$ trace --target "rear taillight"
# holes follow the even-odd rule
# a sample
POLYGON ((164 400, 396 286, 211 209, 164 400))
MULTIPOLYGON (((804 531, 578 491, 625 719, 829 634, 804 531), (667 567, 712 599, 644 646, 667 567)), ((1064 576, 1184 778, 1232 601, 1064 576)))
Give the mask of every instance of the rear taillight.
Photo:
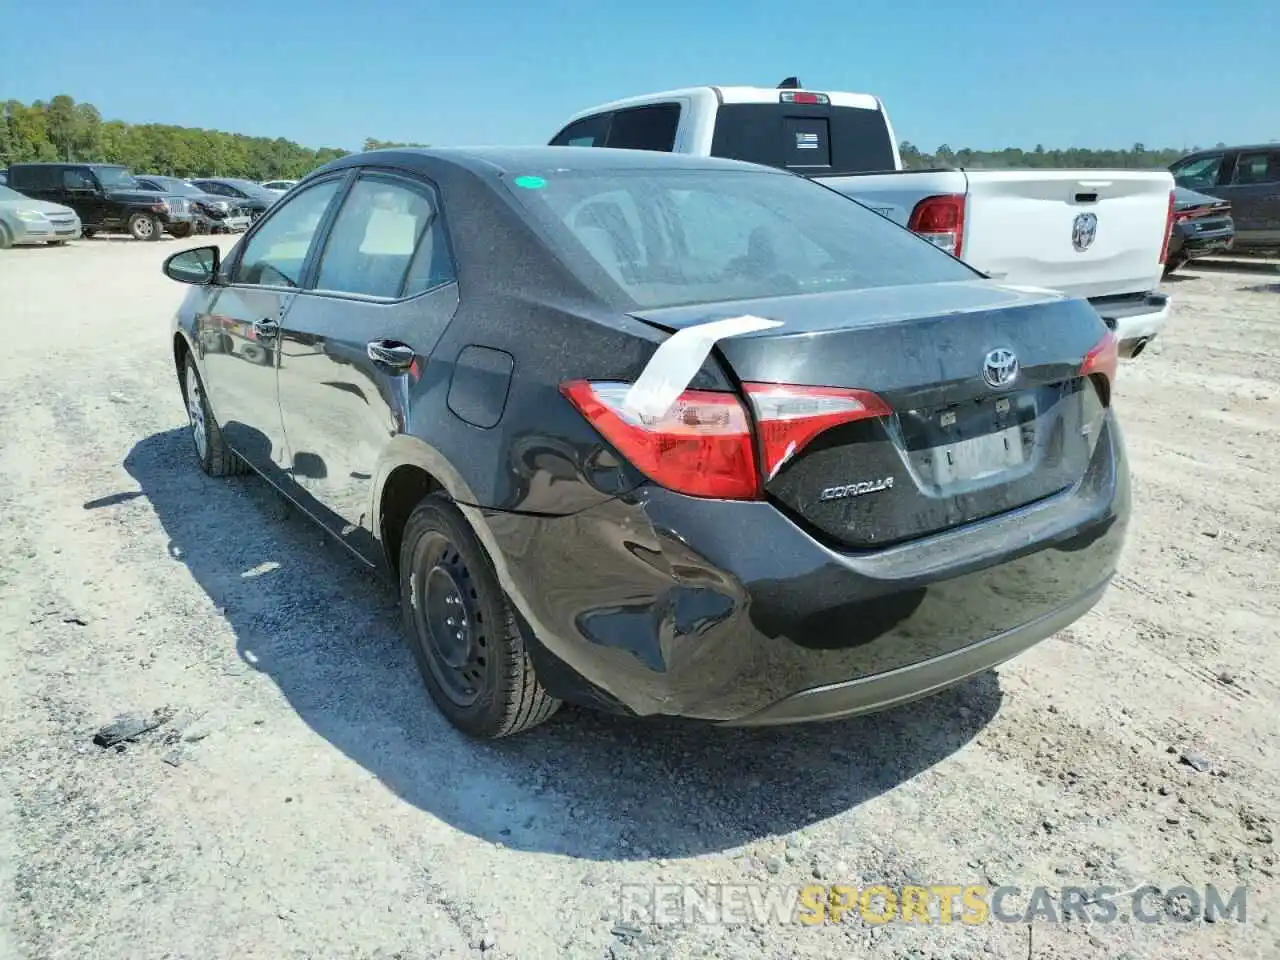
POLYGON ((1108 330, 1102 339, 1088 352, 1080 369, 1080 377, 1100 377, 1106 380, 1105 390, 1099 392, 1105 405, 1109 405, 1111 390, 1117 376, 1119 356, 1118 351, 1118 339, 1113 331, 1108 330))
POLYGON ((965 213, 965 198, 963 193, 928 197, 918 202, 911 213, 907 227, 958 258, 963 248, 965 213))
POLYGON ((685 390, 661 417, 651 417, 632 410, 626 403, 630 383, 577 381, 561 384, 561 392, 620 454, 653 481, 676 492, 699 497, 746 500, 763 497, 761 478, 771 479, 786 462, 797 455, 821 433, 833 427, 864 419, 892 414, 885 401, 873 393, 852 389, 761 383, 743 384, 754 415, 762 465, 757 467, 756 440, 746 409, 734 393, 685 390))
POLYGON ((1164 238, 1161 252, 1159 260, 1159 264, 1165 264, 1167 260, 1169 246, 1175 221, 1175 192, 1171 189, 1168 199, 1167 215, 1164 238))
POLYGON ((783 464, 795 456, 819 434, 835 426, 864 419, 890 415, 891 411, 885 401, 873 393, 852 389, 757 383, 745 383, 744 388, 756 418, 759 431, 763 473, 766 479, 772 479, 783 464))
POLYGON ((561 391, 606 440, 635 467, 658 484, 677 492, 700 497, 727 499, 757 499, 761 496, 759 474, 756 468, 752 434, 746 411, 735 394, 693 390, 683 391, 663 416, 652 417, 632 411, 625 403, 631 384, 579 380, 561 384, 561 391))

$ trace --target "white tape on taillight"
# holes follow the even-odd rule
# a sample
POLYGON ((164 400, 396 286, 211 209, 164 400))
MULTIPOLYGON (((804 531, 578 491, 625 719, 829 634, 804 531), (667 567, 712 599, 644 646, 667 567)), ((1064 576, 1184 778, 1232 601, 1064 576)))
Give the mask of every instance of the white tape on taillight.
POLYGON ((659 346, 640 375, 629 390, 625 400, 626 407, 637 415, 654 419, 663 417, 678 398, 690 385, 718 340, 780 326, 782 322, 749 315, 745 315, 691 326, 678 330, 659 346))

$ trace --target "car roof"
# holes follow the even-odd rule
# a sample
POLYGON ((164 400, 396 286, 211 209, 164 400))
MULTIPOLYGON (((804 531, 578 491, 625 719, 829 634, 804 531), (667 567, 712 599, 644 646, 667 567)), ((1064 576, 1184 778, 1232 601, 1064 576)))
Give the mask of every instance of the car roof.
POLYGON ((1221 146, 1204 148, 1185 154, 1180 160, 1210 155, 1226 153, 1280 150, 1280 141, 1274 141, 1269 143, 1221 146))
POLYGON ((353 154, 335 160, 320 169, 335 170, 355 166, 388 164, 427 173, 434 165, 447 164, 482 176, 493 177, 511 173, 520 174, 554 167, 572 170, 715 170, 761 172, 789 175, 786 171, 735 160, 651 151, 561 146, 470 147, 468 148, 388 148, 353 154))

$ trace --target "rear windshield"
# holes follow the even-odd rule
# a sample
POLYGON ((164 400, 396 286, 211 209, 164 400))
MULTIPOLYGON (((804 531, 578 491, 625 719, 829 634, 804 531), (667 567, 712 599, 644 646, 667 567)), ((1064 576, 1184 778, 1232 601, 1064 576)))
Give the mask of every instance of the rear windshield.
POLYGON ((722 104, 717 110, 711 152, 714 156, 751 162, 816 175, 830 176, 895 170, 892 138, 882 110, 842 106, 765 103, 722 104))
POLYGON ((641 308, 649 308, 887 286, 970 280, 980 275, 920 237, 842 195, 800 177, 769 171, 650 169, 635 170, 554 170, 506 178, 508 187, 572 271, 612 302, 620 295, 641 308))

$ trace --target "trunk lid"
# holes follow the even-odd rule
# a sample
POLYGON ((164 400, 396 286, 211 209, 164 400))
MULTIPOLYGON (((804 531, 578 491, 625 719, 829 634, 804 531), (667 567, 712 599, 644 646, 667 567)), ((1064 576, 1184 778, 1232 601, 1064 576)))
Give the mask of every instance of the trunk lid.
POLYGON ((1159 261, 1167 227, 1169 198, 1174 185, 1171 175, 1163 171, 967 171, 968 188, 963 259, 993 277, 1051 288, 1086 298, 1154 290, 1163 271, 1159 261))
POLYGON ((773 502, 820 538, 846 549, 873 548, 920 537, 1010 510, 1069 488, 1083 476, 1094 454, 1104 407, 1100 391, 1078 373, 1086 356, 1107 332, 1102 320, 1088 303, 1044 291, 976 281, 864 290, 650 310, 635 315, 668 331, 744 314, 780 321, 782 326, 718 341, 716 352, 740 381, 857 389, 878 394, 892 414, 825 429, 765 479, 765 490, 773 502), (995 351, 1013 351, 1018 366, 1012 382, 994 387, 983 373, 995 351))

